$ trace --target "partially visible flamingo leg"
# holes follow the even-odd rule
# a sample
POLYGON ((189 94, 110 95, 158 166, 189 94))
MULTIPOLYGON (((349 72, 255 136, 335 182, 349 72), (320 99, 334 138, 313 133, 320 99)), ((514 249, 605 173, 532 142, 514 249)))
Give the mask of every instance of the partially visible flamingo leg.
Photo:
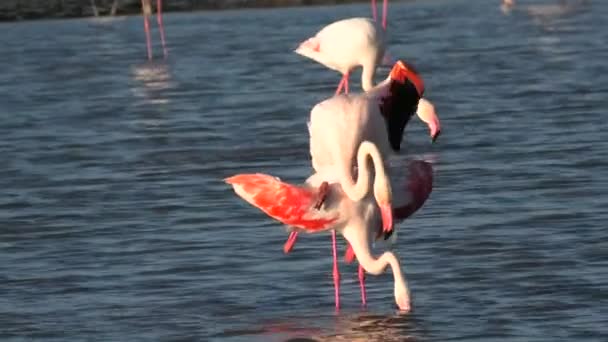
POLYGON ((342 78, 339 84, 337 89, 336 90, 335 95, 336 95, 340 94, 343 88, 347 78, 348 77, 346 73, 342 78))
POLYGON ((344 259, 347 264, 351 264, 355 257, 355 255, 352 246, 347 242, 347 249, 345 253, 344 259))
MULTIPOLYGON (((327 182, 323 182, 318 189, 317 197, 317 201, 314 206, 315 209, 319 210, 323 204, 326 198, 329 189, 329 185, 327 182)), ((297 239, 298 232, 292 231, 289 236, 285 244, 283 249, 285 254, 290 253, 297 239)))
POLYGON ((148 60, 152 60, 152 52, 151 45, 150 28, 149 19, 146 12, 146 4, 145 0, 142 0, 142 12, 144 19, 144 26, 146 37, 147 50, 148 60))
POLYGON ((293 231, 292 231, 289 236, 288 239, 284 245, 283 250, 285 254, 290 253, 297 239, 298 233, 299 232, 293 231))
POLYGON ((344 77, 345 77, 345 82, 344 86, 345 90, 345 94, 348 94, 349 92, 349 73, 346 73, 344 77))
POLYGON ((340 94, 343 89, 346 94, 348 94, 349 90, 348 89, 348 85, 349 73, 345 73, 347 74, 344 74, 339 84, 335 94, 336 95, 340 94))
POLYGON ((334 262, 333 269, 333 275, 335 291, 335 302, 336 310, 339 310, 340 304, 339 292, 339 288, 340 276, 338 268, 337 254, 336 231, 332 229, 332 239, 333 261, 334 262))
POLYGON ((161 40, 163 50, 164 58, 166 59, 168 55, 166 47, 164 30, 162 16, 162 0, 157 0, 157 22, 159 26, 159 28, 161 40))
POLYGON ((376 0, 371 0, 372 11, 372 15, 375 22, 377 19, 377 9, 376 0))
POLYGON ((365 306, 366 304, 366 297, 365 278, 365 272, 362 266, 360 265, 359 264, 358 271, 358 276, 360 284, 361 291, 361 295, 362 305, 365 306))
POLYGON ((388 3, 388 0, 384 0, 383 3, 383 9, 382 26, 385 31, 387 27, 388 3))

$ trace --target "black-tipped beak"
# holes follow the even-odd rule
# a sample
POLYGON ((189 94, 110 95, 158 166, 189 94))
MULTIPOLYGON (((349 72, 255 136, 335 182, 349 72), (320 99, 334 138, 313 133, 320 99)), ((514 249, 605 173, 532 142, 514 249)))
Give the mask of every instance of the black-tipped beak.
POLYGON ((432 138, 432 143, 435 143, 437 139, 441 133, 441 131, 437 131, 437 132, 432 138))

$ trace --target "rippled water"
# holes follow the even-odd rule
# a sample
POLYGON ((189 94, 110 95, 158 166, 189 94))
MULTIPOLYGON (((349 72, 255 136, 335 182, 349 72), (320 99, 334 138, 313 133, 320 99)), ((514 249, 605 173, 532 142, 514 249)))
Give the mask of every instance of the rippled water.
POLYGON ((370 15, 369 5, 181 14, 168 14, 165 19, 170 52, 169 61, 146 62, 143 30, 139 16, 107 21, 77 20, 0 24, 1 57, 0 196, 0 338, 8 339, 135 341, 139 340, 284 341, 291 339, 362 341, 608 341, 608 275, 606 110, 608 106, 608 31, 604 29, 608 3, 599 0, 572 15, 539 19, 520 11, 504 16, 496 1, 439 0, 390 5, 391 54, 411 61, 422 73, 442 120, 443 132, 436 145, 429 144, 426 127, 414 118, 407 131, 407 154, 434 161, 436 184, 430 199, 416 215, 400 225, 399 252, 414 295, 415 313, 396 315, 392 294, 392 275, 368 276, 369 308, 360 308, 356 265, 342 265, 342 312, 334 314, 329 236, 302 236, 291 255, 281 253, 286 234, 282 227, 239 199, 221 180, 234 173, 260 171, 301 183, 310 172, 305 123, 311 106, 333 93, 340 76, 291 52, 299 42, 328 22, 345 17, 370 15))

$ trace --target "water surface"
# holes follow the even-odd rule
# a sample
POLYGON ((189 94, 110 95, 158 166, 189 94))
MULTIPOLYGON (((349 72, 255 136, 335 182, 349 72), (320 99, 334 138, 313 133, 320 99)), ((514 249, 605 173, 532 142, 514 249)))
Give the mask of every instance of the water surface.
MULTIPOLYGON (((369 5, 168 14, 165 19, 170 59, 146 62, 141 17, 7 23, 0 25, 2 52, 0 67, 1 120, 0 217, 0 334, 1 340, 124 341, 188 340, 211 341, 284 341, 299 337, 317 341, 608 341, 607 270, 608 171, 605 116, 608 105, 608 31, 603 29, 608 4, 601 0, 574 14, 540 21, 521 12, 503 16, 496 1, 439 0, 390 5, 391 53, 414 64, 426 80, 428 98, 435 103, 444 127, 437 144, 430 145, 425 125, 414 118, 407 130, 407 147, 394 163, 413 157, 434 161, 435 189, 424 207, 399 227, 398 251, 412 289, 416 311, 409 315, 397 315, 393 301, 391 273, 368 278, 369 307, 360 309, 356 265, 342 265, 343 311, 334 314, 329 235, 301 237, 292 255, 284 255, 281 247, 287 236, 282 227, 239 199, 221 179, 240 172, 267 172, 292 182, 302 182, 311 171, 308 155, 306 122, 311 106, 332 94, 340 76, 291 52, 297 44, 325 24, 345 17, 370 15, 369 5)), ((359 89, 357 71, 351 88, 359 89)), ((158 43, 154 53, 163 56, 158 43)))

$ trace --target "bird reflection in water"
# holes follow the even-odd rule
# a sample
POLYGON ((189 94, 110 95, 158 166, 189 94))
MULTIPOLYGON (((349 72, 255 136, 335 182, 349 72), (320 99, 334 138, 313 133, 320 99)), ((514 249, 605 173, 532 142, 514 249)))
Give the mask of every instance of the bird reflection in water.
POLYGON ((169 104, 169 99, 167 96, 166 91, 172 87, 171 75, 170 73, 169 66, 164 62, 156 62, 152 61, 138 65, 132 68, 132 75, 135 82, 131 89, 134 95, 142 100, 144 104, 169 104))
MULTIPOLYGON (((368 313, 359 313, 348 315, 341 315, 337 317, 333 326, 329 327, 321 327, 307 328, 300 325, 280 323, 269 326, 264 329, 264 335, 278 335, 289 336, 285 339, 279 339, 269 336, 269 340, 279 340, 285 342, 310 342, 333 341, 371 342, 416 341, 420 340, 422 333, 415 320, 409 315, 379 315, 368 313)), ((317 325, 311 321, 311 325, 317 325)), ((302 320, 298 320, 302 325, 302 320)))
POLYGON ((520 7, 516 4, 516 0, 503 0, 501 4, 501 9, 505 14, 509 14, 514 11, 520 11, 525 13, 539 23, 547 23, 548 21, 564 17, 576 13, 585 8, 589 4, 589 0, 560 0, 556 3, 532 5, 528 5, 520 7))

